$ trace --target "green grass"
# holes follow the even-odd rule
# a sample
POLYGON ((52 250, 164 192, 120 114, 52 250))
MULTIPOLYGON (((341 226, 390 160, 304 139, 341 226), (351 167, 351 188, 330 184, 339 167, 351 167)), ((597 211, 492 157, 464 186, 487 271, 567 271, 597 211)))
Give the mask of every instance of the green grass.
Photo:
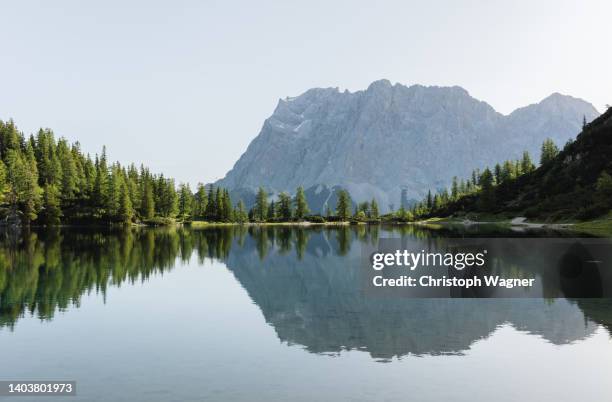
POLYGON ((467 214, 458 216, 442 217, 434 217, 426 219, 421 223, 446 224, 462 224, 466 219, 477 223, 488 222, 502 224, 509 224, 511 218, 504 215, 489 214, 481 213, 469 213, 467 214))
POLYGON ((608 214, 602 217, 595 220, 585 222, 581 222, 574 224, 570 229, 581 232, 598 236, 607 237, 612 237, 612 213, 608 213, 608 214))
POLYGON ((176 224, 176 220, 172 218, 168 218, 156 217, 151 219, 145 220, 143 220, 142 224, 149 226, 168 226, 176 224))
MULTIPOLYGON (((265 226, 324 226, 322 225, 330 226, 347 225, 353 222, 348 221, 328 222, 327 221, 321 222, 299 221, 291 221, 289 222, 247 222, 243 223, 244 225, 265 226)), ((224 226, 228 226, 241 225, 241 223, 235 222, 219 222, 197 221, 192 221, 189 225, 195 228, 205 227, 224 226)), ((358 224, 364 224, 367 222, 358 222, 358 224)))

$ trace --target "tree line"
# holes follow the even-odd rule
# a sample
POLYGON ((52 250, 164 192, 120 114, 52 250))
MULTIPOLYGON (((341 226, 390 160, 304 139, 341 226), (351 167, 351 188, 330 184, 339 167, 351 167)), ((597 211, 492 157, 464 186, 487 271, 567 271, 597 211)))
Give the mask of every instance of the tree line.
MULTIPOLYGON (((177 259, 187 263, 193 256, 201 266, 211 259, 225 261, 232 250, 237 255, 251 255, 254 250, 262 261, 275 249, 282 255, 294 251, 298 261, 305 256, 307 244, 312 236, 325 236, 334 254, 346 255, 355 239, 370 243, 379 238, 377 226, 330 226, 313 230, 299 227, 273 226, 252 226, 234 225, 213 227, 207 230, 192 230, 182 227, 166 227, 147 230, 126 226, 100 231, 61 230, 56 227, 41 231, 23 229, 15 239, 12 233, 0 232, 0 329, 4 327, 12 328, 19 319, 27 314, 34 314, 42 320, 51 320, 57 310, 64 310, 73 304, 78 305, 82 295, 91 292, 98 292, 106 298, 108 288, 144 281, 155 275, 167 273, 175 268, 177 259), (250 237, 253 242, 245 242, 250 237), (100 241, 102 232, 104 241, 100 241)), ((401 230, 417 229, 405 227, 401 230)))
MULTIPOLYGON (((474 169, 468 179, 460 179, 454 176, 450 188, 445 188, 434 194, 430 190, 425 198, 420 202, 414 204, 410 210, 402 208, 395 213, 396 219, 403 221, 409 221, 443 215, 461 208, 462 202, 477 197, 480 211, 488 211, 492 209, 496 201, 495 192, 514 182, 523 175, 534 171, 536 167, 529 152, 524 151, 520 159, 506 161, 502 163, 497 163, 492 169, 487 166, 484 170, 474 169)), ((545 165, 554 159, 560 151, 551 139, 546 139, 541 146, 540 165, 545 165)))
POLYGON ((69 144, 65 138, 56 139, 51 129, 43 129, 27 137, 11 121, 6 122, 0 121, 0 217, 5 223, 55 225, 62 223, 133 223, 164 224, 176 221, 187 222, 198 220, 213 222, 284 222, 308 220, 315 221, 356 219, 361 220, 378 219, 379 213, 376 200, 359 204, 353 209, 350 194, 344 190, 339 193, 335 211, 327 210, 326 217, 311 214, 303 187, 297 187, 294 198, 285 192, 280 193, 275 200, 269 200, 269 195, 262 187, 258 190, 254 207, 248 210, 243 201, 233 202, 227 189, 199 183, 194 193, 188 184, 182 183, 177 186, 174 180, 161 174, 154 174, 146 167, 132 164, 124 166, 117 162, 110 163, 104 146, 100 155, 92 157, 82 151, 79 142, 69 144))
POLYGON ((126 167, 117 162, 109 163, 105 149, 93 158, 82 151, 78 142, 71 144, 64 138, 57 140, 50 129, 40 129, 35 135, 25 136, 18 130, 12 121, 0 122, 0 215, 9 223, 34 223, 52 225, 64 222, 122 222, 145 221, 157 218, 175 218, 180 212, 180 198, 173 179, 167 178, 162 174, 152 174, 148 168, 132 164, 126 167))
MULTIPOLYGON (((482 172, 478 169, 473 171, 471 177, 465 180, 454 177, 450 189, 443 189, 434 195, 429 191, 425 199, 415 205, 409 210, 401 209, 395 213, 396 219, 408 221, 438 216, 448 216, 458 212, 476 211, 481 212, 499 212, 499 201, 516 197, 519 190, 522 178, 536 170, 536 166, 533 162, 529 153, 525 151, 519 160, 508 160, 501 164, 496 164, 493 169, 487 167, 482 172)), ((549 170, 555 165, 559 185, 566 182, 563 176, 568 172, 558 169, 558 157, 561 151, 551 139, 546 139, 542 144, 540 152, 539 166, 549 170)), ((598 212, 602 213, 609 208, 609 200, 612 199, 612 177, 603 169, 597 179, 595 185, 593 199, 596 203, 608 205, 607 207, 599 207, 598 212)), ((546 180, 542 187, 542 195, 545 196, 547 191, 568 191, 546 180)), ((541 205, 535 202, 525 212, 527 216, 538 215, 534 211, 541 209, 541 205)), ((574 146, 574 141, 569 140, 565 146, 566 151, 574 146)))

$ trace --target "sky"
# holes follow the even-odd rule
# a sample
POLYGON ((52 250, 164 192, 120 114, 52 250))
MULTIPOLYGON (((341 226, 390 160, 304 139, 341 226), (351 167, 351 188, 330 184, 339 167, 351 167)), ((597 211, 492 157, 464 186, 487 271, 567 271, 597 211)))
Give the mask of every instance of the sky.
POLYGON ((4 2, 0 27, 0 120, 12 119, 26 135, 46 126, 71 141, 80 141, 83 150, 95 155, 105 143, 110 160, 141 163, 180 182, 210 182, 224 176, 258 133, 265 119, 270 116, 280 98, 298 95, 313 87, 337 87, 354 91, 365 89, 371 82, 385 77, 393 83, 449 86, 460 85, 504 114, 558 92, 589 100, 601 112, 612 100, 612 55, 610 51, 612 3, 608 0, 567 1, 563 0, 515 1, 446 0, 416 1, 230 1, 35 1, 4 2))

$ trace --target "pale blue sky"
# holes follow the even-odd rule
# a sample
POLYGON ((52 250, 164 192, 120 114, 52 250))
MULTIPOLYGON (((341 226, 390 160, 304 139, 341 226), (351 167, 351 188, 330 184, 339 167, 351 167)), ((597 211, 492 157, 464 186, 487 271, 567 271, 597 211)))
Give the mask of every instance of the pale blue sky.
POLYGON ((503 113, 540 100, 555 91, 587 99, 601 111, 606 103, 612 103, 612 54, 609 50, 611 3, 607 0, 577 1, 329 1, 110 1, 91 2, 58 0, 5 2, 1 7, 0 42, 0 119, 12 118, 26 134, 41 126, 53 128, 57 135, 80 141, 84 150, 94 154, 106 143, 111 160, 142 162, 181 181, 206 182, 222 177, 244 151, 281 97, 297 95, 312 87, 336 87, 359 90, 380 77, 405 84, 459 85, 503 113))

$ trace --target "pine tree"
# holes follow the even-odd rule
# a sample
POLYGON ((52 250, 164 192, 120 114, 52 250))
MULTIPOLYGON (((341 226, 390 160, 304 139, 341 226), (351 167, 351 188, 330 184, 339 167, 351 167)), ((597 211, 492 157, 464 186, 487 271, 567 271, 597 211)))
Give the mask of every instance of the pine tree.
POLYGON ((31 145, 28 143, 25 154, 21 154, 18 150, 9 149, 7 152, 7 180, 10 186, 10 192, 8 196, 8 201, 11 208, 11 219, 16 219, 17 211, 20 211, 23 222, 27 225, 37 217, 37 213, 41 203, 41 196, 42 191, 38 184, 38 177, 36 163, 31 145))
MULTIPOLYGON (((293 214, 292 206, 292 202, 291 198, 289 194, 285 192, 281 192, 279 195, 278 208, 278 216, 281 220, 286 221, 291 221, 293 214)), ((296 193, 296 206, 300 205, 297 200, 299 199, 296 193)), ((305 212, 302 208, 302 214, 305 212)), ((297 208, 296 210, 296 218, 297 216, 297 208)), ((304 208, 304 205, 301 206, 304 208)), ((299 187, 298 190, 299 193, 299 187)))
POLYGON ((403 205, 401 205, 397 212, 395 214, 396 218, 401 221, 405 221, 407 217, 407 212, 403 205))
POLYGON ((7 172, 5 164, 3 163, 1 159, 0 160, 0 205, 4 204, 6 200, 6 196, 10 191, 9 184, 7 178, 7 172))
POLYGON ((244 202, 241 199, 238 203, 234 213, 234 218, 236 222, 240 223, 244 223, 248 221, 248 214, 247 214, 244 202))
POLYGON ((277 211, 278 209, 276 203, 273 201, 271 201, 268 207, 266 219, 266 221, 271 222, 275 220, 277 216, 277 211))
POLYGON ((502 183, 502 169, 499 163, 497 163, 494 168, 494 175, 495 183, 498 185, 502 183))
POLYGON ((226 222, 230 222, 234 220, 233 213, 233 209, 231 200, 228 189, 224 189, 223 192, 223 213, 222 220, 226 222))
POLYGON ((373 198, 370 204, 371 212, 371 218, 374 219, 378 219, 379 217, 379 210, 378 205, 376 201, 377 200, 373 198))
POLYGON ((83 189, 83 195, 88 197, 91 201, 93 197, 95 184, 96 180, 96 168, 94 163, 88 154, 87 158, 84 158, 83 167, 83 171, 84 175, 85 185, 83 189))
POLYGON ((86 166, 87 162, 85 156, 81 153, 79 141, 77 141, 70 147, 70 151, 75 168, 74 174, 75 178, 74 180, 75 184, 75 196, 82 201, 86 198, 85 197, 90 195, 87 179, 86 170, 86 166))
POLYGON ((340 190, 338 194, 338 200, 336 208, 336 215, 342 219, 342 220, 346 220, 350 217, 351 213, 350 214, 351 203, 350 196, 346 190, 340 190))
POLYGON ((357 207, 357 214, 359 214, 359 212, 364 212, 362 213, 366 216, 364 217, 371 217, 370 204, 368 201, 366 201, 359 203, 359 205, 357 207))
POLYGON ((473 170, 472 172, 471 179, 473 187, 478 185, 478 178, 479 174, 478 174, 477 170, 473 170))
POLYGON ((500 183, 503 183, 513 179, 514 177, 514 168, 513 164, 509 161, 505 161, 503 164, 501 171, 501 179, 500 183))
POLYGON ((208 198, 205 187, 202 183, 198 183, 197 189, 196 193, 194 197, 194 215, 196 219, 204 219, 205 215, 208 198))
POLYGON ((205 212, 205 219, 209 221, 214 221, 216 220, 217 210, 215 192, 213 185, 211 184, 209 187, 205 212))
POLYGON ((104 208, 108 203, 109 191, 109 174, 106 157, 106 148, 104 147, 100 158, 96 157, 95 170, 95 178, 93 192, 93 205, 97 208, 99 217, 105 213, 104 208))
POLYGON ((121 193, 122 179, 120 175, 119 168, 117 165, 111 166, 111 172, 109 177, 108 186, 108 193, 106 197, 105 196, 106 201, 103 206, 105 213, 106 218, 111 220, 115 220, 119 219, 119 213, 121 201, 121 193))
POLYGON ((163 201, 164 209, 164 215, 162 215, 166 217, 173 218, 179 213, 178 206, 178 197, 173 179, 167 179, 165 183, 164 192, 164 203, 163 201))
POLYGON ((215 194, 215 204, 216 206, 215 221, 223 221, 224 219, 225 214, 224 207, 225 205, 223 199, 223 193, 221 188, 217 187, 215 194))
POLYGON ((553 139, 547 138, 543 143, 541 149, 540 165, 546 164, 550 162, 558 155, 559 151, 558 147, 556 145, 552 140, 553 139))
POLYGON ((440 195, 438 194, 437 194, 434 196, 433 207, 434 210, 438 210, 440 209, 442 205, 442 201, 440 195))
POLYGON ((62 215, 60 204, 60 196, 59 191, 55 185, 51 184, 46 184, 44 188, 43 195, 43 205, 40 218, 44 224, 49 225, 57 225, 60 223, 60 219, 62 215))
POLYGON ((61 171, 61 197, 64 199, 72 199, 75 195, 78 189, 77 186, 76 165, 71 151, 66 140, 62 138, 59 141, 57 147, 57 153, 61 171))
POLYGON ((295 202, 296 209, 295 210, 295 216, 298 220, 302 220, 304 217, 310 213, 305 194, 303 187, 299 186, 296 191, 295 202))
POLYGON ((452 180, 451 191, 451 196, 453 200, 454 200, 458 199, 459 195, 459 189, 458 180, 457 176, 454 176, 452 180))
POLYGON ((523 174, 528 173, 534 170, 535 166, 531 160, 531 155, 529 155, 529 152, 525 151, 521 160, 521 166, 520 164, 521 169, 520 173, 523 174))
POLYGON ((253 209, 254 214, 254 219, 262 222, 266 220, 268 212, 268 205, 267 194, 263 187, 260 187, 256 196, 255 205, 253 209))
POLYGON ((140 213, 143 219, 149 220, 153 218, 155 214, 155 209, 153 189, 153 185, 148 177, 143 177, 143 193, 141 203, 140 213))
POLYGON ((480 178, 481 192, 480 198, 481 208, 486 211, 490 210, 494 207, 495 201, 495 196, 493 184, 493 176, 490 170, 487 167, 482 174, 480 178))
POLYGON ((179 184, 179 218, 183 221, 191 221, 193 217, 193 197, 192 193, 188 184, 179 184))
POLYGON ((119 204, 117 213, 117 217, 119 221, 126 224, 131 222, 133 216, 133 212, 132 203, 129 194, 128 187, 125 180, 120 180, 119 191, 119 204))

